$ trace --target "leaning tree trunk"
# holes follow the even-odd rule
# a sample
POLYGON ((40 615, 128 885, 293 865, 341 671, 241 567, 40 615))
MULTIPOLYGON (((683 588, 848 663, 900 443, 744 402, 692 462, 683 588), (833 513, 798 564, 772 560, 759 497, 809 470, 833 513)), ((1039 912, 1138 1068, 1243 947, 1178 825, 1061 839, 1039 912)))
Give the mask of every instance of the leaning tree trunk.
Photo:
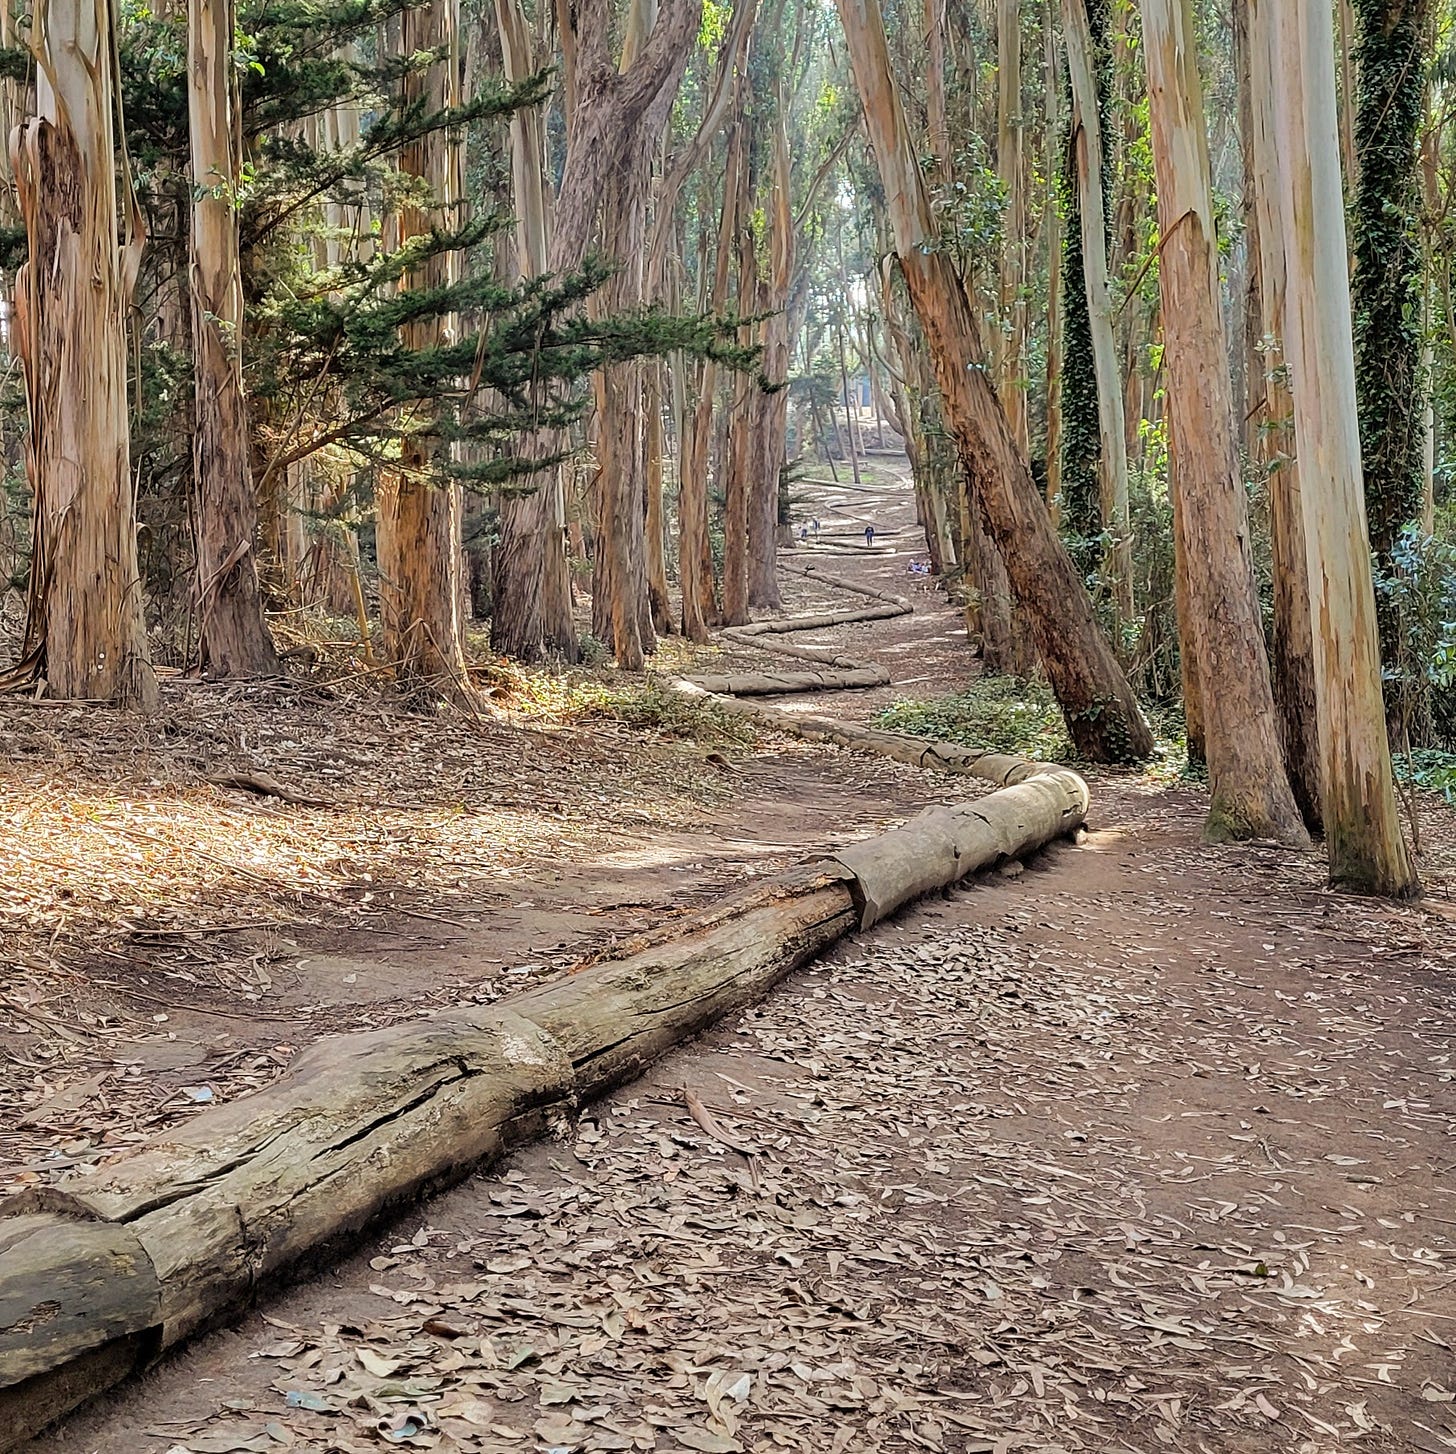
POLYGON ((1249 106, 1249 192, 1251 200, 1253 243, 1258 252, 1257 331, 1261 342, 1257 373, 1264 383, 1256 442, 1268 482, 1274 626, 1271 636, 1273 689, 1280 716, 1286 765, 1292 787, 1307 825, 1314 831, 1320 828, 1320 746, 1309 583, 1299 465, 1296 456, 1292 398, 1283 354, 1286 331, 1286 272, 1279 201, 1271 182, 1278 169, 1271 45, 1273 0, 1249 0, 1247 39, 1249 106))
POLYGON ((981 511, 988 529, 1000 549, 1018 601, 1028 617, 1036 646, 1079 753, 1094 761, 1129 761, 1148 756, 1153 739, 1129 684, 1097 624, 1090 599, 1047 514, 1025 458, 1018 449, 984 370, 976 323, 963 284, 949 256, 936 248, 936 229, 917 156, 895 88, 878 0, 837 0, 885 194, 897 254, 934 363, 944 407, 964 468, 977 484, 981 511))
MULTIPOLYGON (((1355 0, 1358 38, 1355 54, 1357 89, 1355 128, 1358 174, 1351 217, 1354 234, 1353 315, 1357 392, 1365 501, 1376 568, 1387 575, 1394 571, 1394 548, 1401 530, 1422 516, 1425 410, 1419 403, 1427 387, 1422 366, 1422 261, 1419 232, 1422 197, 1417 147, 1427 88, 1425 53, 1429 0, 1355 0)), ((1401 652, 1399 615, 1393 608, 1377 600, 1383 662, 1394 667, 1401 652)))
POLYGON ((1142 0, 1143 48, 1148 68, 1150 129, 1163 245, 1159 259, 1171 466, 1175 477, 1174 508, 1183 514, 1182 538, 1197 546, 1184 552, 1181 566, 1189 582, 1180 635, 1196 644, 1211 802, 1204 835, 1214 841, 1257 837, 1308 847, 1309 840, 1286 776, 1255 589, 1219 292, 1219 268, 1198 50, 1189 0, 1142 0))
POLYGON ((234 47, 235 7, 227 0, 188 0, 188 92, 192 193, 190 264, 196 417, 193 443, 196 597, 199 625, 199 661, 204 672, 217 678, 276 671, 277 657, 263 616, 255 549, 257 515, 250 464, 248 423, 242 372, 243 297, 239 256, 238 187, 240 168, 234 47))
POLYGON ((1131 534, 1124 407, 1111 308, 1104 128, 1098 52, 1106 37, 1095 35, 1089 20, 1088 0, 1063 0, 1062 12, 1073 103, 1070 128, 1076 173, 1081 255, 1089 337, 1096 388, 1099 441, 1099 511, 1103 528, 1111 538, 1104 566, 1121 619, 1130 620, 1133 616, 1131 534))
POLYGON ((1287 274, 1288 330, 1285 349, 1291 372, 1314 631, 1313 642, 1322 756, 1322 810, 1332 883, 1361 891, 1403 897, 1419 893, 1419 881, 1401 832, 1385 723, 1373 585, 1370 574, 1357 417, 1344 216, 1336 126, 1332 22, 1325 0, 1285 0, 1272 41, 1273 63, 1256 71, 1254 81, 1272 82, 1273 95, 1262 100, 1277 118, 1277 176, 1259 179, 1278 189, 1287 274))
MULTIPOLYGON (((421 422, 416 418, 402 442, 398 467, 385 471, 379 492, 377 540, 384 653, 402 681, 441 680, 455 693, 465 688, 466 680, 460 619, 461 585, 461 503, 458 485, 438 482, 429 444, 416 432, 421 422)), ((455 56, 458 36, 458 0, 432 0, 401 15, 403 55, 444 50, 444 57, 405 78, 405 100, 433 112, 458 103, 455 56)), ((401 209, 399 244, 428 235, 432 228, 444 224, 439 210, 452 207, 460 196, 454 148, 438 133, 409 143, 400 152, 400 171, 427 184, 432 198, 423 207, 410 202, 401 209)), ((439 252, 406 272, 400 283, 403 290, 442 288, 452 280, 450 255, 439 252)), ((448 340, 447 323, 436 318, 412 321, 401 329, 401 342, 409 349, 439 347, 448 340)))
POLYGON ((53 696, 147 706, 155 700, 156 688, 146 641, 136 545, 134 490, 129 458, 125 313, 142 247, 129 218, 126 247, 118 251, 112 50, 114 18, 110 0, 53 0, 32 17, 31 42, 37 59, 36 114, 11 137, 13 165, 30 256, 17 277, 14 339, 23 367, 29 426, 25 463, 33 495, 33 543, 24 651, 25 663, 41 673, 53 696))

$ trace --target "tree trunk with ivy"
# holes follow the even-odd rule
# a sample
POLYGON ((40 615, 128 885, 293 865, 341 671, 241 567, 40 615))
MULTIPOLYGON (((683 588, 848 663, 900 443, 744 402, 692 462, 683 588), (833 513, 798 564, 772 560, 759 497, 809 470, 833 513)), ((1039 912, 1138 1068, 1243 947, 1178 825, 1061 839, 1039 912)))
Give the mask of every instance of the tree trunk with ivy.
POLYGON ((1084 576, 1102 568, 1124 620, 1131 617, 1131 538, 1123 395, 1112 323, 1109 276, 1107 180, 1109 157, 1105 125, 1108 28, 1106 0, 1061 0, 1070 97, 1064 188, 1066 220, 1063 278, 1063 370, 1061 400, 1061 522, 1084 576), (1105 533, 1110 542, 1104 559, 1099 541, 1105 533))
MULTIPOLYGON (((1419 402, 1426 389, 1422 360, 1422 260, 1419 231, 1422 202, 1418 147, 1427 83, 1425 58, 1430 0, 1355 0, 1357 89, 1354 135, 1358 166, 1351 218, 1355 264, 1352 294, 1357 393, 1366 510, 1377 571, 1393 574, 1399 532, 1421 517, 1424 462, 1424 411, 1419 402)), ((1376 599, 1383 661, 1388 669, 1399 664, 1401 647, 1399 615, 1382 599, 1376 599)))
POLYGON ((147 707, 155 702, 156 688, 146 639, 136 545, 134 484, 130 464, 125 317, 142 245, 130 218, 125 245, 119 249, 112 52, 115 17, 109 0, 52 0, 31 18, 31 43, 37 62, 35 113, 11 138, 14 173, 29 255, 16 280, 14 344, 22 365, 29 422, 25 464, 33 496, 32 554, 23 666, 42 675, 52 696, 147 707))

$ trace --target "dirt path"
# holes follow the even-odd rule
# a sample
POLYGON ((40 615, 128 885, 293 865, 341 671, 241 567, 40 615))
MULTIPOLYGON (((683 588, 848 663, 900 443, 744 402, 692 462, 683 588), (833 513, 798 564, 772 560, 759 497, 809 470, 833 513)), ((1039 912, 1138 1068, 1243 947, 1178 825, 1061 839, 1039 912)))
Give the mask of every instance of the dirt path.
MULTIPOLYGON (((1447 921, 1435 909, 1395 910, 1323 892, 1315 862, 1259 850, 1201 847, 1199 794, 1113 779, 1094 784, 1095 832, 917 908, 858 939, 500 1170, 414 1211, 354 1254, 37 1443, 38 1454, 223 1454, 230 1450, 652 1450, 1206 1451, 1265 1454, 1456 1449, 1456 1037, 1447 921)), ((944 608, 844 632, 857 653, 920 663, 955 632, 944 608)), ((886 764, 853 758, 843 803, 914 798, 886 764)), ((880 583, 900 578, 904 558, 873 556, 840 564, 880 583)), ((832 700, 841 716, 876 705, 865 692, 832 700)))

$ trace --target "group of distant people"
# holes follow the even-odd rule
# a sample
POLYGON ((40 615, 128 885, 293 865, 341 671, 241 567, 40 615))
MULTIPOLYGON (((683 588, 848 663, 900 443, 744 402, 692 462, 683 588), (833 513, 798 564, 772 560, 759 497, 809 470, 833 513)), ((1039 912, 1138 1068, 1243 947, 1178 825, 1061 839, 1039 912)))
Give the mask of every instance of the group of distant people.
MULTIPOLYGON (((815 516, 808 522, 801 522, 799 529, 799 539, 801 543, 807 543, 812 532, 812 538, 817 542, 820 535, 820 520, 815 516)), ((875 527, 871 524, 866 524, 864 531, 866 546, 873 548, 875 537, 875 527)))

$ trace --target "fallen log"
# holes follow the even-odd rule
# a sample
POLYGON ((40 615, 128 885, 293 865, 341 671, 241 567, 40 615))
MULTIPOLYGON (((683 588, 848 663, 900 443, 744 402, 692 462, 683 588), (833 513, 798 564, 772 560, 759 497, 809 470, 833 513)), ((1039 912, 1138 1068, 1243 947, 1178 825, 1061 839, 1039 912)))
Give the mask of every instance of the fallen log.
POLYGON ((776 981, 858 926, 872 924, 900 905, 1008 857, 1021 857, 1081 824, 1088 802, 1080 777, 1062 770, 958 809, 933 809, 897 829, 770 880, 631 951, 490 1007, 446 1011, 391 1028, 319 1041, 273 1086, 198 1116, 107 1168, 0 1201, 0 1451, 13 1449, 55 1418, 158 1358, 160 1353, 248 1301, 261 1286, 343 1244, 388 1210, 488 1163, 559 1115, 633 1076, 672 1046, 764 994, 776 981))
POLYGON ((1074 829, 1084 820, 1088 804, 1086 785, 1078 775, 1065 769, 1056 769, 969 803, 928 809, 903 827, 839 852, 835 860, 851 873, 862 928, 868 928, 911 901, 956 881, 978 867, 1016 856, 1019 844, 1036 841, 1046 842, 1074 829))
POLYGON ((780 558, 780 567, 796 574, 821 581, 842 590, 900 606, 907 613, 913 611, 911 603, 905 597, 832 575, 810 562, 798 562, 780 558))
MULTIPOLYGON (((824 741, 853 750, 871 753, 930 770, 973 777, 1004 787, 1041 774, 1059 771, 1058 765, 961 745, 866 727, 829 717, 718 695, 714 704, 717 708, 810 741, 824 741)), ((689 680, 678 680, 674 688, 687 694, 711 695, 689 680)))
POLYGON ((800 645, 774 639, 760 639, 751 635, 741 636, 738 628, 729 627, 721 631, 722 640, 757 650, 851 670, 867 664, 858 659, 847 656, 833 649, 800 645))
POLYGON ((741 636, 773 635, 825 629, 840 625, 872 620, 889 619, 911 613, 914 609, 907 600, 850 610, 820 613, 758 621, 734 629, 741 636))
POLYGON ((772 673, 768 672, 694 676, 684 679, 710 693, 735 697, 776 695, 825 691, 874 688, 890 685, 890 673, 878 664, 830 670, 772 673))

